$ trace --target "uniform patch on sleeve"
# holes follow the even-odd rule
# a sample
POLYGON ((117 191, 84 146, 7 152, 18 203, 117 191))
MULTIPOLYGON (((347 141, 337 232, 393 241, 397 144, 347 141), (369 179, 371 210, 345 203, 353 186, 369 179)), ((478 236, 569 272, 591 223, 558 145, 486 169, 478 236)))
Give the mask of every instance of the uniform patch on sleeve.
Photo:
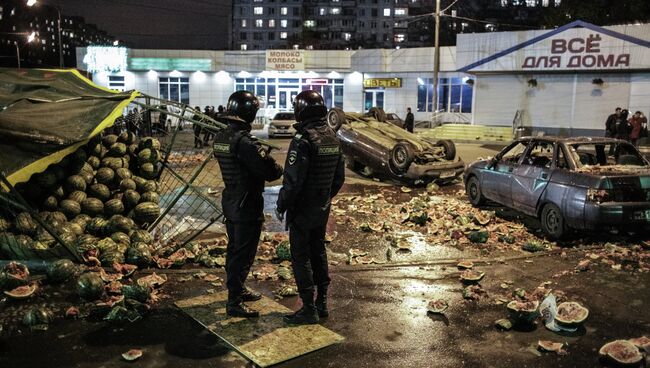
POLYGON ((213 150, 217 152, 225 153, 229 153, 230 151, 230 144, 226 143, 216 143, 216 141, 213 145, 213 150))
POLYGON ((296 162, 297 158, 297 151, 290 151, 288 157, 288 161, 289 165, 292 165, 296 162))
POLYGON ((266 158, 268 154, 266 149, 262 147, 259 147, 258 149, 258 153, 260 157, 265 158, 266 158))

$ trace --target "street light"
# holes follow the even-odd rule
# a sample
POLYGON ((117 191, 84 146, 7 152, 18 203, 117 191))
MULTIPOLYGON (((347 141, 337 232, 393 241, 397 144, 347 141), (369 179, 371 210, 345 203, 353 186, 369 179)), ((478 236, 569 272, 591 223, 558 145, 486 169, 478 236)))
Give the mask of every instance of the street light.
MULTIPOLYGON (((16 48, 17 60, 17 65, 19 69, 21 68, 20 55, 20 51, 18 41, 14 41, 14 44, 16 48)), ((35 32, 30 33, 27 38, 27 43, 31 43, 35 38, 35 32)))
MULTIPOLYGON (((56 8, 58 17, 57 22, 58 33, 59 59, 59 66, 62 67, 64 66, 63 54, 62 51, 61 30, 61 13, 59 7, 57 3, 56 8)), ((26 4, 29 8, 30 7, 34 6, 37 2, 37 0, 27 0, 26 4)))

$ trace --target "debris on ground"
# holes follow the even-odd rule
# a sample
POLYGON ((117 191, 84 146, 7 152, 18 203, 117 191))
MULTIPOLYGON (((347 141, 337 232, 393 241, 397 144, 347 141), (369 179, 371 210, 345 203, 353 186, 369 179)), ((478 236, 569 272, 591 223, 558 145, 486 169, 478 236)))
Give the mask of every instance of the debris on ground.
POLYGON ((626 366, 634 366, 640 364, 643 359, 643 355, 634 344, 626 340, 616 340, 603 345, 599 350, 599 354, 601 358, 611 361, 613 363, 626 366))
POLYGON ((427 308, 427 312, 430 313, 437 314, 441 314, 445 312, 449 306, 447 301, 442 299, 435 299, 437 300, 432 300, 428 303, 427 308))
POLYGON ((538 348, 540 351, 547 352, 554 352, 558 354, 559 355, 565 355, 567 354, 566 350, 563 349, 565 345, 564 343, 555 342, 547 340, 539 340, 538 343, 538 348))
POLYGON ((132 349, 122 354, 121 353, 122 358, 127 361, 134 361, 138 359, 143 356, 143 351, 139 349, 132 349))

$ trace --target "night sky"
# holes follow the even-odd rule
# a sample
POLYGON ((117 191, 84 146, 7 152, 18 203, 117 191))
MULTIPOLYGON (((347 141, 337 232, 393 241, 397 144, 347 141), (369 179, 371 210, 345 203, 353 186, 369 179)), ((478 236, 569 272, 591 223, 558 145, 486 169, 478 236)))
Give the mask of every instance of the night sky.
POLYGON ((228 35, 231 1, 223 0, 59 0, 63 15, 78 16, 83 16, 87 23, 93 23, 113 36, 128 43, 133 48, 182 49, 224 49, 228 47, 228 35))

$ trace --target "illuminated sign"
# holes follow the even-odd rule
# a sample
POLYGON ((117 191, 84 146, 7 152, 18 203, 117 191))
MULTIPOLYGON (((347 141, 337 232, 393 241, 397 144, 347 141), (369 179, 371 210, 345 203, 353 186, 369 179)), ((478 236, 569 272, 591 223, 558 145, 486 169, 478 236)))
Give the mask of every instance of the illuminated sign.
POLYGON ((299 71, 305 69, 304 62, 304 50, 266 50, 266 70, 287 71, 299 71))
POLYGON ((212 71, 212 59, 186 58, 131 58, 129 61, 129 70, 145 70, 168 71, 178 70, 179 71, 212 71))
POLYGON ((92 73, 97 73, 104 72, 115 73, 125 71, 127 66, 127 50, 125 47, 103 46, 88 46, 86 49, 86 54, 83 59, 83 63, 87 65, 87 70, 92 73))
POLYGON ((328 83, 328 79, 307 79, 306 82, 306 84, 313 85, 327 85, 328 83))
POLYGON ((369 78, 364 80, 363 84, 365 88, 402 88, 402 82, 401 78, 369 78))

